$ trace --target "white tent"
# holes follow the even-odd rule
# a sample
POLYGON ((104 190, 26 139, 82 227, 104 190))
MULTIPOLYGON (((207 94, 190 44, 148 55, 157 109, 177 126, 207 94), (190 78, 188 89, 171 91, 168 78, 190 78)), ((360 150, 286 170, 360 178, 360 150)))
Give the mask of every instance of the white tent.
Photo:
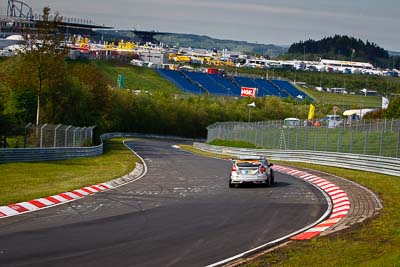
POLYGON ((376 108, 367 108, 365 109, 355 109, 345 110, 343 113, 344 116, 346 116, 350 117, 354 115, 355 115, 362 119, 367 113, 377 110, 376 108), (361 117, 360 114, 360 110, 361 112, 361 117))

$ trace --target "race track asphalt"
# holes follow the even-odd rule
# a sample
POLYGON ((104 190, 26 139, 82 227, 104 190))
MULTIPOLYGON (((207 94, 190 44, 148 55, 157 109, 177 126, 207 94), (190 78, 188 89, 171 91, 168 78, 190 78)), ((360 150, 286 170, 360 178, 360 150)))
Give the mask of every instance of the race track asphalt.
POLYGON ((228 177, 231 165, 229 161, 198 156, 172 147, 177 141, 143 139, 126 143, 144 159, 149 172, 141 179, 113 190, 100 193, 70 203, 47 209, 0 220, 0 266, 174 266, 203 266, 214 263, 291 233, 317 220, 327 209, 326 200, 318 190, 301 180, 279 173, 275 174, 276 184, 272 187, 248 186, 241 188, 228 188, 228 177))

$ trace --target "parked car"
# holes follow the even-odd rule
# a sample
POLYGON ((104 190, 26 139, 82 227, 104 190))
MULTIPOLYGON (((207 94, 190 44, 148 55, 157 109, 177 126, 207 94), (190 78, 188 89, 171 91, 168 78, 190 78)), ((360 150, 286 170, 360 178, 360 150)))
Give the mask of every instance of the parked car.
POLYGON ((229 187, 233 187, 242 184, 246 183, 263 184, 267 186, 271 186, 274 182, 274 172, 272 168, 273 164, 268 162, 266 158, 262 156, 245 156, 233 161, 229 182, 229 187))
POLYGON ((323 118, 320 121, 322 126, 323 125, 330 127, 328 128, 333 128, 342 124, 343 124, 343 119, 339 116, 341 115, 327 115, 327 116, 323 118))
POLYGON ((300 119, 296 118, 287 118, 285 119, 284 119, 283 123, 283 127, 285 128, 289 128, 300 127, 300 119))

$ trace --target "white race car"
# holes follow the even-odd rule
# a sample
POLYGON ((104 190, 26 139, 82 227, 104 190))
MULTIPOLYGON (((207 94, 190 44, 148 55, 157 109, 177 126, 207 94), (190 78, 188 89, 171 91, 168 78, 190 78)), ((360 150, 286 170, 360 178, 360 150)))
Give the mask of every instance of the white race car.
POLYGON ((274 173, 272 168, 273 164, 268 162, 266 158, 261 156, 245 156, 233 161, 229 183, 229 187, 237 186, 244 183, 250 183, 263 184, 267 186, 271 186, 274 182, 274 173))

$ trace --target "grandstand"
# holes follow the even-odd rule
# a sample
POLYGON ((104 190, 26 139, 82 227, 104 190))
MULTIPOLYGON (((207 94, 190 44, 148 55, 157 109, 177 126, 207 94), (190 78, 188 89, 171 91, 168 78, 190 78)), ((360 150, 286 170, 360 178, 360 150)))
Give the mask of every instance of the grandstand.
POLYGON ((300 95, 304 97, 304 93, 299 90, 289 82, 284 80, 265 80, 265 79, 236 76, 231 77, 218 74, 209 74, 200 72, 186 71, 177 71, 166 69, 158 69, 157 72, 163 77, 174 83, 180 89, 185 92, 197 94, 207 93, 213 95, 236 96, 236 97, 241 95, 241 87, 253 87, 258 88, 257 97, 273 96, 285 98, 290 97, 295 98, 300 95))
POLYGON ((209 74, 209 77, 215 81, 219 86, 223 87, 227 91, 229 96, 231 95, 234 96, 240 96, 241 94, 241 90, 240 85, 234 83, 234 82, 230 77, 226 77, 221 75, 215 74, 209 74))
MULTIPOLYGON (((217 74, 209 74, 198 72, 184 72, 185 75, 194 81, 198 82, 199 84, 205 88, 210 94, 217 95, 226 95, 230 94, 230 89, 227 88, 232 88, 234 91, 232 92, 235 92, 234 88, 235 86, 233 84, 229 84, 228 87, 223 84, 224 83, 218 82, 217 81, 217 74)), ((225 79, 225 84, 229 83, 229 80, 225 79)), ((219 79, 220 82, 223 79, 219 79)), ((238 96, 239 94, 240 96, 240 90, 239 92, 238 96)))
POLYGON ((300 95, 302 96, 306 96, 305 95, 302 91, 299 90, 289 82, 284 80, 271 80, 270 83, 276 86, 282 90, 282 91, 286 91, 291 97, 295 98, 300 95))
POLYGON ((202 89, 202 88, 198 86, 193 82, 189 80, 185 76, 182 72, 172 70, 164 69, 156 69, 156 70, 161 76, 175 84, 178 88, 185 92, 195 94, 202 94, 206 92, 202 89))

